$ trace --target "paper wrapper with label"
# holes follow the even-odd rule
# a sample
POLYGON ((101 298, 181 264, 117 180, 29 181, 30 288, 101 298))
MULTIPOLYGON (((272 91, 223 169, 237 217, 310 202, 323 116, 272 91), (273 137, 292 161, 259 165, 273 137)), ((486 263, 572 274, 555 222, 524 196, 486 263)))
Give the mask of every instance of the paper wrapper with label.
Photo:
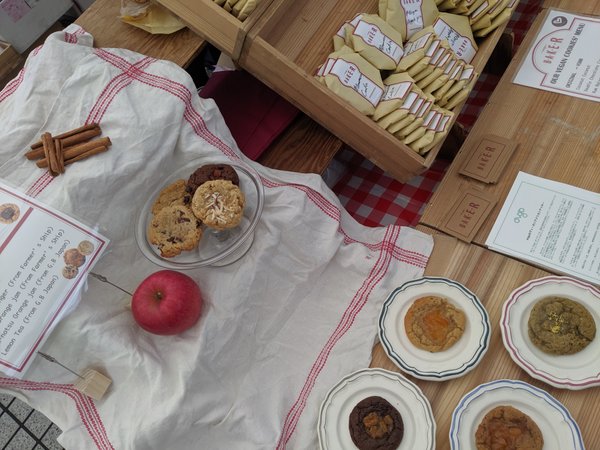
POLYGON ((406 2, 399 0, 379 0, 378 5, 379 16, 400 32, 404 41, 410 39, 414 34, 427 27, 433 24, 439 13, 437 6, 433 0, 424 0, 416 2, 406 2))
POLYGON ((73 369, 95 367, 113 380, 110 389, 98 403, 76 390, 72 374, 36 357, 25 381, 0 376, 0 391, 19 397, 47 416, 63 430, 57 441, 67 449, 160 450, 278 448, 318 449, 316 429, 319 407, 331 387, 347 374, 370 365, 372 348, 377 339, 377 319, 384 300, 395 288, 422 275, 433 245, 431 236, 403 226, 365 227, 353 220, 319 175, 272 170, 248 159, 239 150, 213 100, 199 98, 192 78, 176 65, 124 50, 92 48, 92 37, 74 24, 63 32, 52 34, 38 51, 31 53, 22 73, 0 93, 0 138, 7 144, 0 147, 0 178, 66 214, 76 214, 84 223, 98 223, 112 245, 93 270, 129 293, 159 267, 145 258, 137 246, 132 224, 143 202, 174 171, 192 163, 234 162, 258 173, 266 202, 250 247, 243 257, 228 266, 192 269, 185 272, 200 285, 205 302, 199 323, 178 336, 152 336, 137 326, 125 305, 131 298, 112 285, 91 278, 79 305, 53 332, 42 350, 73 369), (97 120, 112 142, 111 150, 73 165, 57 178, 23 158, 23 150, 38 138, 41 129, 67 130, 89 119, 97 120))
POLYGON ((368 61, 375 67, 380 70, 391 70, 395 69, 404 53, 402 42, 402 37, 399 32, 393 28, 377 15, 362 14, 355 26, 350 36, 353 49, 368 61))
POLYGON ((149 1, 121 0, 121 20, 129 24, 142 29, 152 34, 171 34, 186 27, 178 17, 174 15, 162 5, 149 1))

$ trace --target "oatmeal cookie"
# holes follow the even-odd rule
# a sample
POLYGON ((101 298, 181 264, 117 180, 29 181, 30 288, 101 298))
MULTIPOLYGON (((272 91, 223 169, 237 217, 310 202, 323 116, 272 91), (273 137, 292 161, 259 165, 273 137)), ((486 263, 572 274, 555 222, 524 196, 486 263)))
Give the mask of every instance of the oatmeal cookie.
POLYGON ((463 312, 443 298, 434 296, 427 296, 416 300, 408 310, 404 318, 404 322, 406 333, 410 341, 418 348, 432 352, 438 352, 446 350, 456 343, 464 332, 466 319, 463 312))
POLYGON ((191 201, 191 196, 186 191, 186 184, 185 180, 181 179, 165 187, 159 194, 152 206, 152 214, 155 215, 163 208, 169 206, 180 205, 182 206, 189 205, 191 201))
POLYGON ((514 407, 508 406, 498 406, 491 410, 486 414, 476 430, 475 438, 477 450, 542 450, 544 442, 543 436, 538 426, 531 418, 514 407))
POLYGON ((20 214, 20 210, 18 206, 14 204, 10 203, 7 203, 0 205, 0 223, 6 224, 10 224, 14 222, 19 218, 20 214))
POLYGON ((84 255, 76 248, 71 248, 66 250, 63 256, 66 265, 71 266, 77 267, 81 267, 85 263, 86 259, 85 255, 84 255))
POLYGON ((166 206, 158 212, 150 223, 148 230, 148 238, 151 244, 157 245, 163 257, 173 257, 179 255, 182 251, 193 250, 198 244, 202 235, 202 231, 200 223, 189 208, 181 205, 166 206))
POLYGON ((215 180, 205 182, 196 191, 192 200, 192 209, 196 217, 202 221, 206 226, 218 230, 223 230, 237 226, 241 221, 245 204, 245 198, 241 190, 230 181, 224 180, 215 180))
POLYGON ((377 396, 371 396, 360 401, 352 410, 349 417, 349 429, 352 440, 359 450, 393 450, 397 449, 403 437, 404 431, 404 425, 400 414, 388 401, 381 397, 377 396))
POLYGON ((576 353, 584 349, 594 339, 596 332, 596 327, 594 319, 587 309, 579 303, 569 299, 560 297, 547 297, 537 302, 532 309, 528 321, 528 332, 530 340, 541 350, 547 353, 559 355, 564 355, 576 353))
POLYGON ((185 190, 193 196, 193 195, 198 187, 208 181, 219 180, 226 180, 231 181, 234 185, 239 186, 239 177, 234 168, 226 164, 208 164, 200 167, 194 171, 187 181, 185 190))

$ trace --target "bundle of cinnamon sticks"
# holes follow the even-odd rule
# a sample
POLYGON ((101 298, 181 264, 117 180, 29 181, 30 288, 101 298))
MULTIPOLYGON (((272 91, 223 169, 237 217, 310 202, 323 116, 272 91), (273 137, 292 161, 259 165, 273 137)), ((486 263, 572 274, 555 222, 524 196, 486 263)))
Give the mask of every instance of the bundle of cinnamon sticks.
POLYGON ((41 168, 48 168, 51 176, 57 176, 65 171, 65 166, 97 154, 106 151, 111 144, 110 137, 105 137, 93 140, 92 139, 102 133, 100 126, 96 123, 92 123, 66 132, 56 136, 52 136, 48 131, 41 135, 41 140, 31 145, 31 149, 25 153, 25 157, 30 160, 37 160, 36 165, 41 168))

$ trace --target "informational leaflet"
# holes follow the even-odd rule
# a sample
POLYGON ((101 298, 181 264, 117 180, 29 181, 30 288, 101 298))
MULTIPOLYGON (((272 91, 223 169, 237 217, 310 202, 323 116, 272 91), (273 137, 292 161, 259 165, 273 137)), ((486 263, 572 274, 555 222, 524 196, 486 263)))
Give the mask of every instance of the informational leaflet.
POLYGON ((600 194, 521 172, 520 171, 485 244, 490 248, 549 269, 586 280, 595 284, 600 284, 600 194))
POLYGON ((19 192, 0 182, 0 371, 18 378, 22 377, 36 352, 65 313, 75 306, 85 277, 110 242, 100 234, 79 222, 40 202, 19 192))
POLYGON ((514 79, 514 83, 600 102, 600 52, 598 44, 600 40, 600 18, 576 15, 556 10, 549 10, 546 20, 536 37, 514 79))

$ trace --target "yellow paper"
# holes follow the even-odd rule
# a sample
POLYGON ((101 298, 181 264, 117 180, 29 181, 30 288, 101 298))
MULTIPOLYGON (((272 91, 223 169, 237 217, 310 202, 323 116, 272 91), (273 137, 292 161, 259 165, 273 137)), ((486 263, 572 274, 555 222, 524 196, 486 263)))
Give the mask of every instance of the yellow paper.
POLYGON ((178 17, 174 15, 168 10, 161 5, 152 3, 148 7, 146 11, 147 14, 139 18, 135 18, 131 16, 121 16, 121 20, 124 22, 142 29, 152 34, 170 34, 186 27, 185 26, 178 17))

